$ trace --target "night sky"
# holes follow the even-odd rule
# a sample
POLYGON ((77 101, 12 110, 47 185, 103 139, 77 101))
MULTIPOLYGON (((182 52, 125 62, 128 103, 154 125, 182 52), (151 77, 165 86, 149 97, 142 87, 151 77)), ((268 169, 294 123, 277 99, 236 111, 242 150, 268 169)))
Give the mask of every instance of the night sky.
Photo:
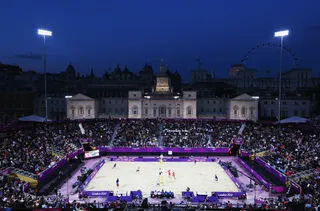
MULTIPOLYGON (((249 50, 263 43, 269 43, 279 44, 281 39, 272 37, 275 31, 286 29, 290 29, 290 35, 284 39, 285 46, 292 49, 297 55, 300 67, 311 67, 315 73, 320 75, 319 61, 320 35, 320 0, 272 0, 268 1, 248 0, 243 1, 237 0, 137 0, 63 0, 46 1, 42 0, 13 0, 1 2, 0 62, 19 65, 25 70, 43 71, 42 60, 35 55, 43 53, 43 38, 37 35, 37 28, 52 30, 53 36, 47 39, 48 71, 53 72, 62 72, 71 61, 77 71, 86 74, 93 68, 96 74, 100 75, 110 68, 114 68, 119 63, 123 68, 126 64, 131 71, 138 72, 146 62, 151 64, 157 72, 161 58, 171 70, 178 70, 186 81, 190 76, 190 70, 198 68, 197 58, 201 59, 201 67, 211 71, 213 68, 218 76, 226 76, 230 64, 240 63, 249 50)), ((262 48, 251 54, 247 62, 247 66, 259 69, 259 76, 266 76, 265 69, 269 69, 274 76, 279 69, 280 50, 276 48, 262 48)), ((292 58, 285 53, 284 58, 284 69, 289 69, 293 66, 292 58)))

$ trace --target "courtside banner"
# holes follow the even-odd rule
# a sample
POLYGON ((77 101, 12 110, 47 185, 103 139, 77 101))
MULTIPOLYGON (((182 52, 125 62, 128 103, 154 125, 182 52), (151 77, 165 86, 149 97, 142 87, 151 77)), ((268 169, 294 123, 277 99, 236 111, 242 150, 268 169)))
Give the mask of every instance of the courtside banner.
POLYGON ((123 148, 102 147, 98 147, 98 148, 100 151, 100 153, 105 152, 133 152, 138 153, 140 152, 145 153, 149 152, 162 153, 166 153, 170 151, 173 153, 228 153, 229 149, 227 148, 127 148, 123 147, 123 148))
POLYGON ((91 158, 98 157, 100 155, 99 150, 95 150, 93 151, 89 151, 84 153, 84 158, 91 158))
POLYGON ((236 198, 241 196, 245 193, 241 192, 213 192, 214 194, 220 198, 236 198))

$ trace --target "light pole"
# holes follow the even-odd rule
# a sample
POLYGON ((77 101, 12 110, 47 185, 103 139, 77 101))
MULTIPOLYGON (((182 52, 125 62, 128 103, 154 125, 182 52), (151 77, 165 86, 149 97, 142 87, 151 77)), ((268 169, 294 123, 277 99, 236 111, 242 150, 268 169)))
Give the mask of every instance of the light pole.
POLYGON ((47 90, 47 83, 46 66, 46 37, 48 36, 52 36, 52 31, 45 30, 41 29, 38 29, 38 35, 43 36, 44 40, 44 71, 44 80, 45 102, 45 121, 49 120, 48 119, 48 107, 47 90))
POLYGON ((279 31, 274 33, 274 37, 279 37, 281 38, 280 53, 280 65, 279 82, 279 90, 278 107, 278 120, 280 124, 281 116, 281 106, 282 88, 282 66, 283 48, 283 39, 284 37, 289 35, 289 30, 282 30, 284 31, 279 31))

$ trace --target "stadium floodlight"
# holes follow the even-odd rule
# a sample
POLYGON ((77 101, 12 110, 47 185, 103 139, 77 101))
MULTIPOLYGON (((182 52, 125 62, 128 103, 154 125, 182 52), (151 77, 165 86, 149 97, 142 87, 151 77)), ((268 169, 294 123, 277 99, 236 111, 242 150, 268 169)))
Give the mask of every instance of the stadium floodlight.
POLYGON ((278 31, 274 33, 274 37, 282 37, 290 35, 289 34, 289 30, 285 30, 281 31, 278 31))
POLYGON ((180 97, 178 96, 174 96, 174 99, 178 99, 180 97))
POLYGON ((274 37, 279 37, 281 38, 280 51, 280 62, 279 79, 279 89, 278 112, 278 119, 280 123, 281 117, 281 106, 282 88, 282 66, 283 48, 283 39, 284 37, 289 35, 289 30, 281 30, 283 31, 278 31, 274 33, 274 37))
POLYGON ((52 36, 52 31, 42 29, 38 29, 38 35, 45 36, 52 36))
POLYGON ((144 96, 144 98, 148 99, 152 98, 149 96, 144 96))
POLYGON ((259 99, 259 96, 252 96, 253 99, 259 99))
POLYGON ((48 107, 47 90, 47 81, 46 64, 46 37, 48 36, 52 36, 52 31, 50 31, 42 29, 38 29, 38 35, 43 36, 44 42, 44 55, 43 59, 44 61, 44 84, 45 100, 45 121, 47 121, 48 117, 48 107))
POLYGON ((72 96, 65 96, 66 99, 68 99, 72 98, 72 96))

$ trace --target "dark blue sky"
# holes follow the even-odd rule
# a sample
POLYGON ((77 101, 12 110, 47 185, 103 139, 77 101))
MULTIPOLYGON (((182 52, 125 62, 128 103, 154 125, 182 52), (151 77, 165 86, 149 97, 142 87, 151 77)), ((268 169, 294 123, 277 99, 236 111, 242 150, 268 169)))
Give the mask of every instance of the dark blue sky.
MULTIPOLYGON (((197 68, 197 57, 201 58, 203 68, 210 70, 214 68, 219 76, 226 76, 228 68, 231 64, 240 63, 247 51, 258 44, 269 43, 280 43, 280 39, 272 37, 275 30, 290 29, 290 35, 285 38, 285 45, 293 49, 296 53, 301 67, 312 67, 315 72, 320 72, 318 67, 320 40, 320 0, 276 0, 266 1, 248 0, 244 1, 236 0, 203 0, 199 1, 191 0, 102 0, 89 1, 85 0, 59 0, 51 1, 35 0, 31 1, 21 0, 1 1, 0 62, 5 63, 14 63, 19 65, 24 69, 31 69, 42 71, 42 61, 20 58, 16 58, 16 54, 43 53, 43 39, 37 35, 37 28, 45 28, 53 31, 53 36, 47 39, 48 63, 48 72, 62 72, 71 61, 76 70, 86 74, 92 67, 98 75, 119 63, 122 66, 127 65, 130 70, 136 72, 141 69, 145 62, 151 63, 157 72, 161 57, 170 69, 177 70, 188 79, 190 70, 197 68)), ((273 48, 264 48, 250 56, 247 65, 258 69, 261 76, 265 75, 265 69, 270 68, 275 75, 279 68, 279 49, 273 48)), ((292 65, 291 57, 284 55, 284 68, 289 69, 292 65)))

